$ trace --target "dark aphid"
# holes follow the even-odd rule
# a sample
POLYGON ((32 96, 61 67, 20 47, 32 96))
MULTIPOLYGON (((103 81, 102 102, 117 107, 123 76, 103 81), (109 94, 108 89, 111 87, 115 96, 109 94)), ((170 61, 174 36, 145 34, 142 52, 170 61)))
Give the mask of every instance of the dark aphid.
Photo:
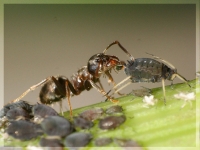
POLYGON ((17 139, 24 140, 29 140, 43 134, 39 125, 35 124, 35 123, 24 120, 20 120, 18 121, 11 121, 9 126, 8 127, 6 131, 8 134, 9 135, 17 139))
POLYGON ((16 107, 16 108, 11 109, 7 112, 6 116, 8 119, 8 120, 12 121, 10 120, 15 120, 19 118, 26 119, 31 119, 32 117, 27 111, 20 107, 16 107))
POLYGON ((94 142, 96 146, 105 146, 109 144, 113 141, 111 138, 99 138, 95 139, 95 142, 94 142))
POLYGON ((62 139, 53 138, 55 139, 49 138, 41 138, 40 141, 40 146, 45 147, 60 147, 60 148, 64 147, 64 145, 61 140, 62 139))
POLYGON ((88 129, 92 127, 94 125, 93 122, 84 118, 79 116, 80 117, 75 117, 73 118, 74 124, 74 126, 82 129, 88 129))
POLYGON ((2 118, 7 115, 5 114, 11 109, 4 107, 0 110, 0 118, 2 118))
POLYGON ((95 107, 97 108, 93 108, 85 111, 79 114, 80 116, 86 119, 91 121, 95 120, 99 118, 103 115, 104 111, 102 108, 95 107))
POLYGON ((73 127, 71 123, 66 119, 62 117, 58 116, 50 116, 46 118, 41 122, 41 126, 44 131, 47 135, 57 136, 64 137, 68 135, 73 132, 73 127))
POLYGON ((87 145, 90 141, 92 139, 92 135, 88 133, 78 132, 76 132, 71 134, 65 138, 65 144, 68 148, 73 147, 83 147, 87 145))
POLYGON ((106 111, 107 115, 108 114, 121 113, 123 111, 122 106, 116 105, 109 107, 106 111))
POLYGON ((149 55, 152 55, 154 59, 150 58, 139 58, 131 60, 130 59, 126 65, 125 63, 125 72, 128 77, 120 82, 116 85, 115 84, 114 89, 121 85, 123 83, 127 81, 128 80, 132 80, 114 92, 115 93, 119 91, 125 87, 132 83, 149 82, 153 83, 158 82, 162 82, 163 92, 164 98, 164 102, 166 105, 165 94, 165 80, 168 80, 172 82, 173 84, 173 80, 177 77, 188 84, 189 87, 191 88, 190 84, 188 82, 184 77, 179 74, 178 73, 176 68, 170 63, 163 59, 158 57, 151 54, 149 55))
POLYGON ((20 101, 12 103, 10 103, 4 106, 0 111, 0 118, 3 118, 1 117, 6 116, 6 113, 11 109, 17 108, 18 107, 23 109, 29 113, 33 112, 32 111, 32 104, 31 106, 28 102, 21 100, 20 101))
POLYGON ((58 114, 53 108, 43 104, 39 104, 39 103, 35 105, 34 105, 32 109, 34 117, 39 117, 44 118, 50 116, 57 116, 58 114))
POLYGON ((105 118, 100 120, 99 123, 99 128, 104 130, 109 129, 114 129, 119 126, 124 122, 125 122, 126 118, 123 114, 122 116, 111 116, 105 117, 105 118))
POLYGON ((137 150, 142 150, 142 147, 138 145, 139 144, 132 140, 120 139, 115 138, 117 139, 114 139, 114 142, 120 146, 123 147, 130 147, 131 148, 132 146, 132 149, 137 150))

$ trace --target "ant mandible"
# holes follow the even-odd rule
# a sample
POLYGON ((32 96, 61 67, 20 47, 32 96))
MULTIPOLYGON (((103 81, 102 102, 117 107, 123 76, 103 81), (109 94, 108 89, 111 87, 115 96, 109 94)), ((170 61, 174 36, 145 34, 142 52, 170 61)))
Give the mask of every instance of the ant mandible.
POLYGON ((57 102, 61 103, 60 104, 60 108, 63 115, 62 106, 62 102, 61 100, 67 97, 70 110, 70 114, 72 117, 72 107, 70 101, 70 97, 74 95, 79 95, 82 91, 86 90, 89 91, 92 87, 99 91, 102 94, 108 99, 112 102, 114 103, 118 102, 118 101, 112 98, 105 92, 99 79, 102 74, 104 74, 108 77, 109 81, 113 83, 114 86, 116 84, 115 83, 112 76, 109 72, 113 69, 117 71, 122 70, 124 65, 124 61, 120 61, 118 57, 105 54, 108 49, 113 45, 118 44, 118 45, 127 55, 130 59, 130 60, 134 60, 133 56, 117 41, 114 41, 114 42, 107 46, 107 48, 102 52, 104 53, 99 53, 92 56, 89 60, 87 66, 83 66, 82 68, 78 70, 76 74, 72 75, 70 79, 67 78, 63 76, 51 76, 46 78, 37 84, 32 86, 16 99, 11 102, 17 102, 30 92, 41 86, 42 86, 39 96, 41 103, 46 104, 51 104, 57 102), (96 84, 98 83, 99 85, 96 84))

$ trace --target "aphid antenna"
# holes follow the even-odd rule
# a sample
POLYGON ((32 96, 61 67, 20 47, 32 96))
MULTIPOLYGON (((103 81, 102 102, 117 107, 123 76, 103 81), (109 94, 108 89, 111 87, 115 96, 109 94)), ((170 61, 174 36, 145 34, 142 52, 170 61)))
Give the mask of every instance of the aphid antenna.
POLYGON ((188 80, 187 80, 181 75, 177 73, 174 75, 179 78, 179 79, 183 81, 191 88, 192 88, 190 84, 188 82, 188 80))
POLYGON ((176 70, 175 66, 172 65, 172 64, 165 60, 159 57, 152 54, 146 52, 146 54, 151 55, 153 58, 158 59, 169 66, 174 70, 176 70))

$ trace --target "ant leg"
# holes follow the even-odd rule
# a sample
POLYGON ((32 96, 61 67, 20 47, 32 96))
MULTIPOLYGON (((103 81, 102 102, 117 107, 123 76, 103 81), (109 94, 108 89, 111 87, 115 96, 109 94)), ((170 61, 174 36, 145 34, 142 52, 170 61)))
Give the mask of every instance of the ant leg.
POLYGON ((70 100, 70 89, 68 85, 68 82, 66 82, 66 91, 67 95, 68 103, 70 110, 70 116, 72 117, 73 116, 71 103, 70 100))
POLYGON ((115 91, 114 93, 116 93, 121 90, 133 82, 129 82, 127 83, 115 91))
POLYGON ((51 77, 49 77, 43 80, 37 84, 32 86, 27 90, 20 96, 16 99, 12 101, 11 102, 11 103, 16 102, 17 102, 29 93, 29 92, 34 90, 44 84, 48 81, 51 80, 51 77))
POLYGON ((97 82, 102 90, 104 90, 103 86, 100 79, 98 78, 97 82))
POLYGON ((116 103, 119 101, 117 100, 115 100, 111 98, 111 97, 107 95, 107 93, 96 84, 91 80, 88 80, 92 86, 94 88, 102 94, 107 97, 107 100, 108 98, 111 102, 116 103))
POLYGON ((164 102, 165 106, 166 105, 166 101, 165 90, 165 82, 163 77, 162 79, 162 86, 163 90, 164 102))
POLYGON ((131 76, 129 76, 114 86, 113 89, 117 88, 119 86, 128 80, 131 79, 131 76))
MULTIPOLYGON (((113 85, 114 86, 117 84, 115 83, 113 78, 111 74, 107 71, 105 73, 109 79, 108 82, 109 83, 110 81, 113 85)), ((119 92, 117 92, 117 94, 123 96, 121 95, 125 95, 119 92)), ((114 90, 116 90, 115 88, 114 90)), ((116 93, 116 92, 115 91, 115 93, 116 93)))
POLYGON ((118 44, 118 45, 128 56, 128 58, 129 56, 131 60, 134 61, 134 57, 121 45, 119 41, 114 41, 114 42, 107 46, 107 47, 103 52, 104 55, 108 49, 113 45, 118 44))

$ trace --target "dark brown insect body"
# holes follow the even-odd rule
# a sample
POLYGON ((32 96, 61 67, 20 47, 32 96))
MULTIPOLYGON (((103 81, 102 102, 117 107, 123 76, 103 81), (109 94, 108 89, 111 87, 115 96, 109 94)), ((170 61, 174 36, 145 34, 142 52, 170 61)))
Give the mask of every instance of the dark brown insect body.
POLYGON ((92 86, 89 81, 89 80, 95 82, 93 83, 99 82, 99 80, 91 75, 87 70, 87 66, 85 66, 78 70, 78 71, 76 74, 72 75, 70 79, 67 78, 63 76, 54 77, 46 83, 45 83, 41 89, 39 96, 40 97, 40 101, 44 104, 49 104, 60 101, 63 98, 67 97, 67 95, 73 96, 74 95, 79 95, 82 91, 86 90, 90 90, 92 87, 92 86))
POLYGON ((109 78, 109 82, 112 82, 115 86, 115 83, 110 73, 111 69, 120 70, 124 67, 123 66, 124 62, 119 60, 119 58, 115 56, 107 55, 105 53, 109 47, 115 44, 118 44, 121 49, 130 57, 131 60, 132 56, 132 55, 128 54, 130 53, 124 49, 118 41, 114 41, 116 42, 111 43, 104 51, 103 53, 96 54, 91 57, 88 62, 87 66, 85 66, 78 70, 76 74, 72 75, 70 79, 67 78, 63 76, 56 76, 58 77, 51 76, 43 80, 37 84, 32 86, 19 97, 12 102, 16 102, 18 101, 31 91, 34 90, 42 85, 43 85, 39 95, 40 101, 44 104, 50 104, 56 102, 60 102, 61 110, 62 108, 62 104, 61 100, 64 98, 68 98, 68 102, 70 109, 70 113, 72 116, 72 110, 70 102, 70 97, 74 95, 79 95, 82 91, 86 90, 90 90, 92 87, 96 89, 108 99, 113 102, 117 102, 118 101, 111 98, 111 97, 107 95, 102 86, 99 79, 102 74, 104 74, 109 78), (98 83, 99 85, 96 84, 98 83))

